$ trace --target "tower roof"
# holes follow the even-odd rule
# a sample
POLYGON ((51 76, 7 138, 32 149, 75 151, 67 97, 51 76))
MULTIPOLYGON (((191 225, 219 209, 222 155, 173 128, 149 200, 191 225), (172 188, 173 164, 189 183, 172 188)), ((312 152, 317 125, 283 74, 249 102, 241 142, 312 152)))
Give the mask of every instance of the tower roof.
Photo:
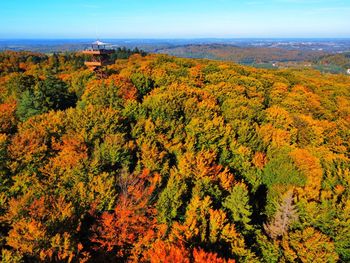
POLYGON ((103 46, 108 45, 110 44, 102 42, 98 40, 94 42, 93 41, 92 45, 103 46))

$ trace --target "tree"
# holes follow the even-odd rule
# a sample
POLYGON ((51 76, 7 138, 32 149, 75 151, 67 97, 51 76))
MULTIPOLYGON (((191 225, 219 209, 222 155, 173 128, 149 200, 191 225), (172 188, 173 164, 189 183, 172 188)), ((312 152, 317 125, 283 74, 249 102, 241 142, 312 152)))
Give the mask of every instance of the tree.
POLYGON ((152 244, 152 246, 149 250, 144 253, 144 262, 157 263, 190 263, 190 254, 189 252, 181 242, 175 243, 166 242, 159 240, 152 244))
POLYGON ((236 225, 241 227, 246 230, 250 230, 253 228, 250 224, 250 218, 252 214, 250 205, 249 204, 249 195, 247 187, 244 183, 236 183, 230 192, 230 195, 225 199, 223 203, 223 207, 227 208, 230 212, 232 218, 236 225))
POLYGON ((12 133, 15 131, 17 123, 17 119, 15 114, 16 110, 16 106, 17 106, 15 101, 11 101, 7 103, 0 104, 0 133, 12 133))
POLYGON ((16 199, 12 198, 9 202, 10 208, 4 217, 7 222, 11 222, 12 226, 6 239, 6 244, 29 260, 54 261, 63 260, 70 261, 77 256, 75 248, 76 244, 72 236, 76 226, 75 212, 72 203, 59 196, 50 195, 37 198, 34 197, 34 193, 29 192, 23 196, 16 199))
MULTIPOLYGON (((99 253, 101 257, 110 260, 114 259, 125 260, 130 257, 136 259, 141 255, 143 246, 147 244, 151 239, 156 237, 155 233, 156 229, 156 221, 154 209, 150 206, 149 201, 155 188, 157 181, 153 181, 149 176, 149 172, 145 170, 142 174, 137 177, 131 178, 125 178, 128 182, 126 191, 121 193, 114 211, 108 211, 104 212, 98 218, 97 222, 92 226, 90 239, 93 244, 93 249, 99 253)), ((130 175, 131 177, 136 175, 130 175)))
POLYGON ((132 82, 136 87, 139 93, 139 97, 140 99, 153 89, 154 85, 154 81, 150 78, 141 73, 135 73, 131 75, 131 80, 132 82))
POLYGON ((226 260, 222 258, 218 257, 216 253, 213 253, 207 252, 202 249, 196 249, 196 247, 193 251, 193 253, 194 263, 235 263, 235 260, 231 259, 226 260))
POLYGON ((8 95, 12 95, 16 98, 19 98, 24 91, 30 90, 34 87, 37 81, 37 80, 34 76, 21 73, 16 73, 9 79, 6 86, 8 95))
POLYGON ((287 192, 282 200, 282 203, 278 206, 277 211, 272 219, 266 224, 264 224, 264 228, 266 232, 270 238, 275 239, 284 236, 288 231, 290 226, 298 220, 298 216, 297 211, 293 202, 293 191, 291 190, 287 192))
POLYGON ((304 149, 296 149, 290 153, 290 157, 291 156, 298 169, 307 179, 304 192, 303 194, 306 198, 314 200, 318 200, 320 192, 323 173, 321 165, 319 159, 312 155, 308 150, 304 149))
POLYGON ((326 236, 320 232, 311 227, 306 228, 306 229, 289 233, 282 242, 282 246, 284 250, 284 255, 286 259, 292 262, 313 262, 317 263, 328 262, 333 263, 338 262, 339 257, 335 250, 334 243, 326 236))
POLYGON ((69 93, 66 83, 55 77, 50 75, 46 77, 46 79, 38 82, 34 89, 25 91, 20 97, 17 112, 18 117, 23 121, 27 119, 32 116, 48 112, 50 110, 62 110, 74 106, 76 100, 75 96, 69 93))
POLYGON ((166 188, 162 191, 160 195, 156 206, 158 213, 158 220, 162 223, 166 223, 171 224, 174 220, 178 219, 182 216, 180 209, 184 204, 184 195, 186 194, 187 188, 186 182, 177 174, 173 172, 170 177, 167 184, 166 188))

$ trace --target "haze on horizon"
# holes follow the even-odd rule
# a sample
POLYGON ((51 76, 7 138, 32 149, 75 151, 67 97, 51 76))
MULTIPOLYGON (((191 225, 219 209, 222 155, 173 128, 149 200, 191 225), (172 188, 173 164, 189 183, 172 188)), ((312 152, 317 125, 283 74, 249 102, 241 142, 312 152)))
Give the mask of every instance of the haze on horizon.
POLYGON ((350 38, 350 20, 347 16, 350 12, 350 0, 244 0, 240 1, 224 0, 179 0, 175 1, 165 0, 55 0, 48 1, 38 0, 4 0, 0 12, 2 20, 0 27, 0 38, 4 39, 17 38, 204 38, 233 38, 256 37, 278 38, 289 37, 312 38, 350 38))

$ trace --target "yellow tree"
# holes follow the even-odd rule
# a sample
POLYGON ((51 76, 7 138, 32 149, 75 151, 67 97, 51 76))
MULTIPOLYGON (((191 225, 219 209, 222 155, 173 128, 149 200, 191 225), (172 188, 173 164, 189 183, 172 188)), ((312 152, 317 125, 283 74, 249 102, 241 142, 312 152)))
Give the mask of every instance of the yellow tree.
POLYGON ((289 233, 289 235, 284 238, 282 242, 284 257, 291 262, 295 262, 299 261, 305 263, 320 263, 327 262, 332 263, 338 262, 339 257, 335 250, 334 244, 332 240, 328 237, 310 226, 305 229, 289 233))

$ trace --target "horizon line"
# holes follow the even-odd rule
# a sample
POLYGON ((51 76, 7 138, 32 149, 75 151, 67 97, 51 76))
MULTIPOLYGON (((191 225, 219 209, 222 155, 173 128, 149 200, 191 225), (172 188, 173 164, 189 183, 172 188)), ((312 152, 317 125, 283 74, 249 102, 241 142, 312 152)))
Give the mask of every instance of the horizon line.
MULTIPOLYGON (((144 38, 136 37, 99 37, 98 39, 104 39, 115 40, 214 40, 218 39, 229 40, 254 39, 311 39, 350 39, 350 36, 344 37, 295 37, 291 36, 289 37, 142 37, 144 38)), ((31 37, 1 38, 0 36, 0 41, 7 40, 84 40, 97 39, 95 37, 79 37, 81 38, 73 37, 31 37)))

